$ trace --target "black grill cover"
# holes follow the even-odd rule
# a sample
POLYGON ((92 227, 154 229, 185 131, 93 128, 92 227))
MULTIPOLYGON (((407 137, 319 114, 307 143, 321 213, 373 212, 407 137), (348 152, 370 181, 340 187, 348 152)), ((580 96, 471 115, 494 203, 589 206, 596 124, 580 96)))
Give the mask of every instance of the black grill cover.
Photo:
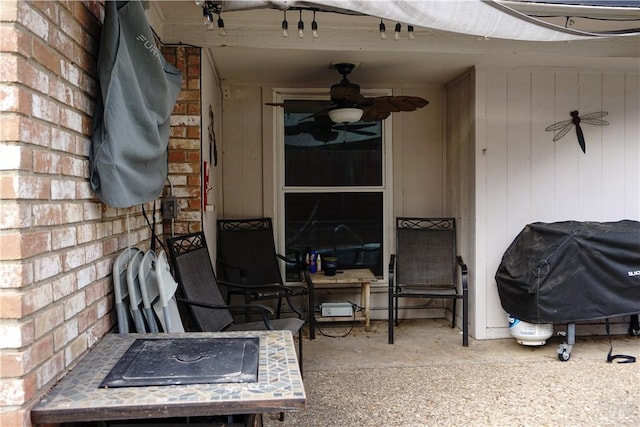
POLYGON ((531 323, 571 323, 579 321, 640 313, 640 222, 628 220, 604 223, 571 221, 550 223, 537 222, 527 225, 514 240, 504 254, 495 277, 502 306, 512 316, 531 323))

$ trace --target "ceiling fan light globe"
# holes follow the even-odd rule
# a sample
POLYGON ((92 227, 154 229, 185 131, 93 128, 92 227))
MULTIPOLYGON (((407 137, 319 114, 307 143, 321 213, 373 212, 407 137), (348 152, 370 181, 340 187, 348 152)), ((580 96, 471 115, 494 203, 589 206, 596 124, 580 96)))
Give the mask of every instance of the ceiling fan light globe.
POLYGON ((339 124, 348 123, 353 123, 358 121, 362 118, 363 114, 363 110, 358 108, 338 108, 329 111, 328 113, 331 120, 335 123, 341 123, 339 124))

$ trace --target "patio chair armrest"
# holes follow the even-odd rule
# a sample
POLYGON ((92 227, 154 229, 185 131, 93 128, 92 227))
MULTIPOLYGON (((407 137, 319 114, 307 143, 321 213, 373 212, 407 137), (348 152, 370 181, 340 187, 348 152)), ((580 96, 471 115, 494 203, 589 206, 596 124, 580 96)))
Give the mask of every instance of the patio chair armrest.
POLYGON ((294 264, 297 271, 301 271, 304 269, 308 268, 307 264, 302 261, 298 259, 292 259, 280 254, 276 254, 276 257, 281 260, 288 264, 294 264))
POLYGON ((223 305, 218 305, 201 302, 182 298, 177 298, 177 301, 181 302, 186 304, 204 308, 213 309, 225 310, 238 309, 248 309, 252 310, 256 312, 260 312, 269 316, 273 316, 275 311, 271 308, 263 305, 257 304, 245 304, 223 305))
POLYGON ((393 287, 395 277, 396 261, 396 255, 394 254, 390 254, 390 258, 389 265, 388 270, 389 268, 389 288, 392 289, 393 287))
POLYGON ((293 292, 291 288, 281 284, 277 283, 267 283, 260 285, 249 285, 241 284, 220 280, 218 278, 217 283, 220 285, 227 286, 225 287, 247 290, 254 290, 259 289, 262 287, 278 288, 282 290, 285 294, 290 294, 293 292))
POLYGON ((463 290, 467 290, 468 288, 468 269, 461 256, 456 256, 456 260, 459 267, 460 267, 461 271, 462 286, 463 290))

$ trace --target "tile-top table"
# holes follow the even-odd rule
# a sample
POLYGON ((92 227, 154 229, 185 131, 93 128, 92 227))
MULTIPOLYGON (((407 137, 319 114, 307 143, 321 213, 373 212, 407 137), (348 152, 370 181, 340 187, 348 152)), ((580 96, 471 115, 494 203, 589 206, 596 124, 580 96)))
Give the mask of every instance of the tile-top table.
POLYGON ((245 331, 210 333, 132 334, 126 335, 108 334, 31 410, 31 419, 34 424, 110 420, 241 414, 253 414, 299 410, 305 407, 306 397, 291 331, 275 330, 271 331, 245 331), (99 385, 136 339, 200 338, 229 338, 234 337, 259 337, 258 382, 100 388, 99 385))
MULTIPOLYGON (((361 304, 364 308, 364 315, 361 317, 356 316, 356 320, 364 320, 365 324, 365 330, 368 331, 370 327, 370 291, 371 283, 377 280, 376 276, 368 269, 346 269, 337 271, 336 275, 330 276, 326 276, 324 272, 312 273, 307 273, 313 285, 310 289, 309 297, 310 307, 315 307, 315 289, 342 289, 347 288, 360 287, 361 293, 361 304)), ((316 322, 321 321, 344 321, 351 319, 334 317, 317 319, 315 315, 314 310, 310 309, 309 323, 310 331, 310 339, 315 339, 315 334, 316 322)))

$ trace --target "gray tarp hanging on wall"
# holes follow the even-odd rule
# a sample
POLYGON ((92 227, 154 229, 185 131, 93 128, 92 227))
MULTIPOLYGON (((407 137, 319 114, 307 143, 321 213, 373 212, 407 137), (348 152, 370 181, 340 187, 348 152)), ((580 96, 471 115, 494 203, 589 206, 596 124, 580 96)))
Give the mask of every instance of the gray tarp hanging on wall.
POLYGON ((535 223, 527 225, 514 240, 505 253, 495 276, 502 306, 511 316, 533 323, 571 323, 579 321, 626 315, 640 312, 640 222, 625 220, 616 222, 581 222, 571 221, 551 223, 535 223))
POLYGON ((96 103, 90 153, 90 182, 95 193, 106 204, 116 207, 128 207, 156 199, 160 194, 167 178, 167 149, 169 133, 169 120, 180 89, 182 77, 180 71, 165 61, 155 44, 153 34, 144 13, 142 2, 137 1, 107 2, 98 60, 99 91, 96 103))

